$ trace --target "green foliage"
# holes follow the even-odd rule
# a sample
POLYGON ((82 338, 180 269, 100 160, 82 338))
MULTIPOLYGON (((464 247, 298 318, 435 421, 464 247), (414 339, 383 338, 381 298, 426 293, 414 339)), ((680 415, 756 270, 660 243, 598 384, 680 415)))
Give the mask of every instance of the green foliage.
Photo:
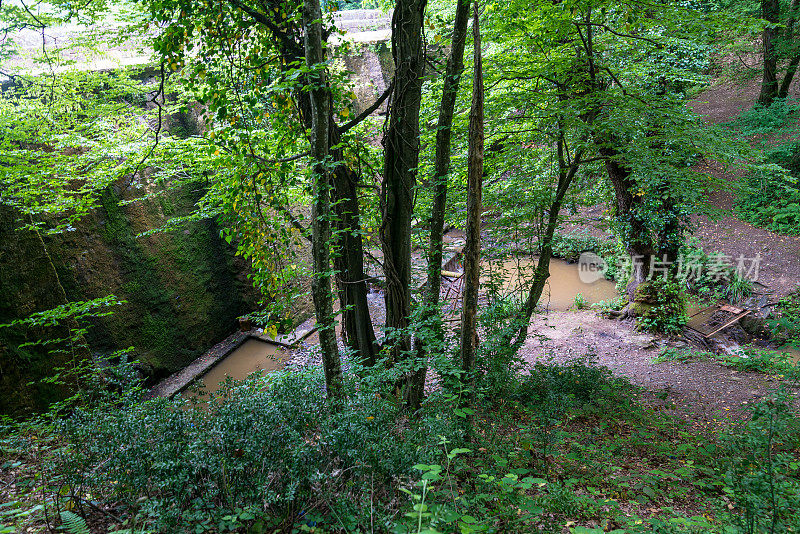
POLYGON ((0 141, 0 162, 5 170, 0 175, 0 203, 13 207, 25 215, 25 224, 42 228, 48 233, 59 233, 74 230, 77 223, 98 205, 100 194, 106 187, 137 170, 143 154, 148 148, 147 129, 140 117, 150 115, 147 111, 130 106, 127 99, 147 92, 148 88, 135 79, 135 71, 121 69, 114 74, 68 71, 44 83, 30 83, 4 91, 0 100, 0 131, 5 132, 0 141))
POLYGON ((729 531, 750 534, 766 532, 791 532, 797 528, 797 511, 800 506, 800 464, 793 452, 800 443, 800 429, 787 395, 784 391, 778 391, 775 395, 760 402, 753 407, 751 420, 738 435, 734 436, 728 444, 731 459, 727 462, 724 491, 736 504, 734 528, 729 531))
POLYGON ((678 276, 686 285, 689 291, 703 298, 715 300, 726 299, 733 303, 741 302, 752 294, 753 286, 752 281, 746 277, 748 265, 743 265, 740 270, 736 258, 731 258, 722 253, 713 252, 708 253, 695 245, 693 240, 681 248, 682 262, 678 276))
MULTIPOLYGON (((797 176, 800 169, 791 169, 792 175, 785 172, 771 172, 751 173, 746 176, 736 208, 742 218, 756 225, 764 227, 779 233, 794 235, 800 232, 800 188, 797 181, 797 176)), ((791 161, 786 161, 782 156, 783 148, 779 147, 767 156, 773 160, 779 160, 779 164, 786 167, 798 165, 794 161, 800 153, 796 144, 792 143, 790 147, 791 154, 791 161)))
POLYGON ((616 298, 607 300, 602 300, 596 303, 591 305, 591 308, 599 310, 602 313, 607 313, 611 311, 619 311, 623 309, 628 303, 627 299, 622 296, 616 298))
POLYGON ((779 301, 777 309, 776 318, 770 325, 774 333, 777 337, 786 339, 790 343, 800 347, 800 287, 792 293, 779 301))
POLYGON ((589 307, 589 303, 581 292, 575 295, 573 305, 577 310, 581 310, 585 309, 589 307))
POLYGON ((670 334, 680 333, 688 320, 686 312, 687 300, 680 283, 670 279, 663 279, 659 278, 642 284, 636 289, 635 304, 641 308, 641 313, 636 317, 637 326, 645 330, 670 334))
POLYGON ((744 371, 752 371, 770 374, 779 374, 791 379, 800 379, 800 369, 797 362, 793 362, 788 354, 779 350, 767 350, 751 346, 743 348, 740 354, 736 355, 721 355, 719 359, 737 369, 744 371))
MULTIPOLYGON (((742 185, 736 208, 742 218, 756 225, 765 227, 776 232, 793 235, 800 231, 800 189, 797 183, 797 178, 800 171, 800 147, 796 141, 787 141, 764 149, 765 160, 774 166, 755 169, 746 175, 742 185)), ((800 107, 796 104, 780 100, 766 108, 761 106, 745 111, 734 121, 728 125, 745 136, 782 135, 788 131, 789 124, 796 119, 797 111, 800 107)))
POLYGON ((263 521, 292 526, 299 518, 289 511, 313 508, 324 502, 330 519, 346 513, 356 525, 368 520, 371 483, 382 489, 395 477, 409 474, 414 461, 424 460, 430 437, 450 433, 448 419, 434 414, 408 429, 397 424, 402 404, 371 385, 380 383, 375 375, 368 381, 349 381, 341 405, 327 403, 321 373, 296 371, 253 378, 240 385, 232 383, 214 396, 207 407, 191 407, 192 401, 157 399, 143 402, 136 394, 125 397, 121 402, 80 408, 57 426, 70 447, 56 458, 54 468, 66 476, 65 482, 100 497, 119 501, 153 528, 163 531, 184 530, 197 523, 220 528, 238 508, 252 510, 263 521))
POLYGON ((620 399, 620 393, 630 387, 626 380, 613 378, 608 369, 597 365, 596 360, 593 356, 589 355, 583 358, 574 359, 562 364, 551 362, 536 362, 528 374, 521 378, 513 391, 509 393, 509 398, 529 407, 551 411, 560 418, 577 407, 613 404, 612 399, 620 399))
POLYGON ((653 360, 654 363, 673 362, 686 362, 696 360, 704 360, 713 359, 717 356, 712 353, 688 349, 681 349, 669 347, 665 347, 653 360))
POLYGON ((682 362, 712 360, 718 361, 741 371, 750 372, 758 372, 767 374, 778 375, 791 379, 800 378, 800 370, 797 363, 792 361, 788 355, 778 350, 768 350, 752 346, 742 347, 738 355, 724 354, 688 349, 664 348, 654 360, 654 363, 671 362, 682 362))
POLYGON ((479 356, 476 361, 477 373, 480 378, 479 387, 483 395, 490 398, 504 391, 517 380, 517 375, 523 367, 524 362, 508 344, 502 342, 503 334, 510 329, 514 330, 520 327, 516 320, 524 303, 517 296, 503 294, 500 285, 489 284, 488 291, 490 295, 489 305, 483 309, 478 318, 484 338, 479 347, 479 356))
POLYGON ((568 234, 556 233, 553 239, 553 253, 555 257, 562 258, 569 262, 576 262, 582 253, 587 252, 592 252, 596 253, 604 258, 614 253, 616 249, 616 242, 612 240, 608 240, 602 241, 590 235, 578 233, 572 233, 568 234))
POLYGON ((726 124, 726 126, 737 132, 740 136, 748 137, 772 133, 787 126, 791 120, 795 118, 797 112, 800 108, 799 104, 788 102, 785 100, 777 100, 771 105, 766 107, 759 105, 743 110, 739 116, 734 120, 726 124))
POLYGON ((74 513, 69 511, 61 511, 60 516, 62 523, 62 527, 67 534, 90 534, 90 530, 85 519, 74 513))

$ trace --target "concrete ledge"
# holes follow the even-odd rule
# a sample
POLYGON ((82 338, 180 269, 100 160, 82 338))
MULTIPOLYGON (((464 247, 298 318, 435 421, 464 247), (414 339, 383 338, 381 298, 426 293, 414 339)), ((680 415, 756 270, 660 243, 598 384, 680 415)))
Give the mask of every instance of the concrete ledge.
POLYGON ((249 339, 253 339, 271 344, 284 349, 291 349, 314 332, 316 327, 309 331, 298 329, 291 334, 282 336, 276 340, 256 330, 244 332, 239 331, 234 333, 215 345, 205 353, 185 367, 158 383, 148 391, 147 398, 164 397, 171 397, 187 388, 191 383, 199 378, 210 369, 237 349, 249 339))

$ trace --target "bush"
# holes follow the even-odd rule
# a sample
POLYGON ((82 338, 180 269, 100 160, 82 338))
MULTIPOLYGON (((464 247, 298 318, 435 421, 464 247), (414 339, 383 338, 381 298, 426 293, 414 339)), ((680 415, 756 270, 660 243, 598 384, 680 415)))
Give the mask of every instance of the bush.
POLYGON ((725 472, 725 486, 723 490, 736 504, 731 523, 736 527, 727 531, 751 534, 765 532, 794 532, 797 526, 797 511, 800 507, 800 466, 792 453, 800 444, 800 425, 793 413, 789 398, 785 392, 779 391, 771 398, 765 399, 754 406, 751 420, 740 433, 729 440, 725 457, 729 458, 725 472))
POLYGON ((758 105, 744 111, 734 120, 725 125, 734 130, 740 135, 746 137, 771 133, 788 125, 789 121, 796 113, 799 108, 797 105, 788 103, 784 100, 777 100, 771 105, 766 107, 758 105))
POLYGON ((736 270, 731 263, 731 258, 719 253, 707 253, 693 242, 682 247, 681 254, 684 264, 680 279, 684 282, 689 291, 701 297, 715 300, 722 299, 728 299, 731 303, 742 301, 751 295, 753 290, 753 282, 744 278, 736 270))
POLYGON ((776 232, 792 235, 800 234, 800 188, 797 183, 796 179, 783 175, 775 175, 763 176, 749 175, 744 183, 741 196, 737 204, 737 210, 743 219, 753 224, 767 228, 776 232))
POLYGON ((800 287, 791 294, 781 299, 778 304, 776 319, 771 322, 773 333, 776 337, 783 339, 796 346, 800 346, 800 287))
POLYGON ((797 364, 793 363, 788 355, 779 351, 767 350, 754 347, 747 347, 743 349, 742 354, 737 356, 725 355, 719 357, 722 361, 739 370, 758 372, 769 374, 781 374, 789 378, 800 378, 800 370, 797 364))
POLYGON ((68 445, 52 467, 78 495, 89 493, 100 499, 123 503, 129 516, 138 516, 157 531, 179 532, 199 523, 211 529, 225 530, 231 517, 245 518, 251 526, 257 519, 274 528, 286 528, 299 520, 302 511, 314 509, 340 518, 346 528, 367 522, 373 486, 394 492, 393 478, 408 476, 414 464, 425 459, 420 450, 436 451, 434 446, 425 446, 429 438, 450 433, 449 420, 439 414, 408 429, 398 425, 400 403, 377 392, 368 382, 349 380, 345 395, 337 404, 326 401, 322 373, 293 371, 252 378, 240 384, 231 383, 203 409, 192 407, 190 401, 130 398, 123 406, 105 405, 79 409, 57 428, 68 445))
POLYGON ((637 326, 644 330, 669 334, 679 333, 685 325, 688 319, 686 312, 687 303, 685 294, 679 282, 667 279, 657 279, 640 284, 637 288, 634 297, 634 307, 637 318, 637 326))
POLYGON ((509 387, 517 381, 517 376, 525 362, 514 348, 503 342, 508 329, 518 330, 520 325, 516 321, 525 302, 513 296, 503 296, 498 292, 490 292, 489 304, 479 315, 479 325, 481 329, 482 342, 479 347, 479 357, 477 361, 477 368, 480 379, 479 386, 482 391, 481 395, 490 399, 502 394, 509 387))
POLYGON ((579 293, 575 295, 573 303, 574 307, 578 310, 588 309, 589 303, 582 293, 579 293))
POLYGON ((573 359, 562 364, 537 362, 527 375, 520 377, 514 388, 509 390, 508 398, 531 408, 535 408, 541 412, 556 411, 559 417, 571 409, 592 405, 617 404, 623 396, 617 394, 623 391, 630 395, 631 386, 625 379, 614 378, 608 368, 599 366, 591 355, 581 358, 573 359))
POLYGON ((553 237, 553 253, 554 257, 562 258, 569 262, 576 262, 582 253, 587 252, 593 252, 601 256, 608 261, 617 249, 617 243, 613 240, 608 240, 602 241, 586 234, 555 234, 553 237))

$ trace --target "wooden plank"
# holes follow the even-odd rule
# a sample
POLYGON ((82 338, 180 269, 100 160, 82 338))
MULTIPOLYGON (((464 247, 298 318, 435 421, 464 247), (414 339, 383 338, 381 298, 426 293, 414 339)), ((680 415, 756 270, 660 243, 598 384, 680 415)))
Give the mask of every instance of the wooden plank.
POLYGON ((689 316, 691 318, 701 314, 715 307, 716 306, 712 305, 695 312, 695 313, 689 316))
POLYGON ((734 317, 725 323, 721 326, 709 333, 704 335, 705 338, 708 338, 730 326, 737 322, 742 318, 747 315, 751 313, 749 309, 743 313, 735 315, 734 317))

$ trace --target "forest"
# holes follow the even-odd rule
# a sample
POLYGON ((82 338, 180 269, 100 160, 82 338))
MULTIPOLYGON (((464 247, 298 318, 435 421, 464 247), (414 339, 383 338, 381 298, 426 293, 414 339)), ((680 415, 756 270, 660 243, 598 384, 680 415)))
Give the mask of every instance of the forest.
POLYGON ((800 0, 0 0, 0 533, 530 533, 800 533, 800 0))

